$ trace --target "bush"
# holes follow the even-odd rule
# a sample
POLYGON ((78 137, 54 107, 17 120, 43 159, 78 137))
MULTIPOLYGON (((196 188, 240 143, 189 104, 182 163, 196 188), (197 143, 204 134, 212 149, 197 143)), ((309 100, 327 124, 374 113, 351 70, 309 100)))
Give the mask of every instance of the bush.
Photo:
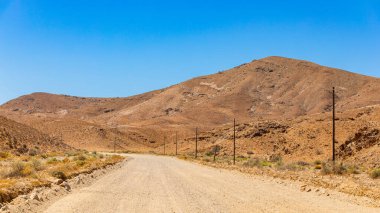
POLYGON ((86 162, 84 161, 80 161, 82 160, 78 161, 75 163, 79 166, 82 166, 86 164, 86 162))
POLYGON ((84 157, 83 153, 82 155, 80 155, 76 157, 75 156, 75 160, 80 161, 85 161, 87 159, 85 155, 84 157))
POLYGON ((15 162, 13 162, 11 166, 11 170, 9 174, 7 175, 10 177, 15 177, 22 176, 22 171, 24 170, 25 166, 25 164, 23 162, 19 161, 15 162))
POLYGON ((297 164, 291 163, 293 164, 288 164, 285 166, 281 168, 283 168, 287 170, 294 171, 295 171, 299 170, 299 166, 297 164))
POLYGON ((358 166, 354 165, 355 166, 348 166, 347 171, 349 174, 360 174, 360 168, 358 166))
POLYGON ((67 178, 66 174, 64 172, 60 171, 53 171, 51 174, 52 176, 59 179, 66 180, 67 178))
POLYGON ((345 174, 347 172, 347 168, 342 164, 344 163, 340 163, 337 167, 336 164, 334 167, 333 165, 333 170, 334 174, 341 175, 345 174))
POLYGON ((248 161, 243 164, 243 166, 250 167, 259 167, 261 166, 260 161, 260 159, 256 158, 252 158, 254 159, 249 159, 248 161))
POLYGON ((265 160, 261 161, 260 162, 260 166, 265 167, 269 167, 273 164, 272 163, 265 160))
POLYGON ((379 168, 372 170, 372 172, 370 174, 371 178, 376 179, 380 178, 380 168, 379 168))
POLYGON ((40 171, 44 169, 43 165, 42 165, 41 161, 40 161, 37 159, 33 159, 32 161, 32 165, 35 171, 40 171))
POLYGON ((66 152, 65 154, 67 157, 76 156, 80 154, 80 152, 78 151, 68 151, 70 152, 66 152))
POLYGON ((321 172, 323 175, 327 175, 332 173, 332 170, 329 164, 323 163, 321 165, 321 172))
POLYGON ((38 154, 37 150, 33 149, 30 149, 28 153, 30 156, 36 156, 38 154))
POLYGON ((271 162, 257 158, 251 158, 253 159, 249 159, 247 162, 243 163, 243 166, 250 167, 270 167, 272 164, 272 162, 271 162))
POLYGON ((282 157, 279 155, 274 155, 270 156, 270 157, 269 161, 274 163, 278 162, 282 162, 282 157))
POLYGON ((332 173, 338 175, 342 175, 348 172, 346 166, 343 165, 343 163, 338 164, 340 165, 335 165, 331 163, 323 163, 322 165, 322 169, 321 171, 323 175, 332 174, 332 173))
POLYGON ((13 162, 11 166, 11 170, 7 175, 7 177, 24 177, 29 175, 33 173, 33 170, 30 165, 26 165, 26 164, 20 161, 15 161, 17 162, 13 162))
POLYGON ((307 166, 310 164, 308 163, 303 161, 299 161, 298 160, 297 165, 302 166, 307 166))
POLYGON ((0 158, 1 158, 5 159, 9 157, 11 155, 7 152, 0 152, 0 158))
POLYGON ((210 151, 206 153, 206 157, 207 155, 209 157, 214 155, 215 154, 211 151, 210 151))
POLYGON ((58 163, 58 160, 56 158, 52 158, 48 160, 47 163, 50 164, 54 164, 58 163))

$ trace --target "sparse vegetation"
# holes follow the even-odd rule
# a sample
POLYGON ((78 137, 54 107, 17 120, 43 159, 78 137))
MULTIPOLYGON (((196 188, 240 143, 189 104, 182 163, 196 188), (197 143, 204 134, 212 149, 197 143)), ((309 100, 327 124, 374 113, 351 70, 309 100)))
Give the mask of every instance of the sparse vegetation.
POLYGON ((376 179, 380 178, 380 168, 375 168, 377 169, 373 169, 370 174, 370 177, 374 179, 376 179))
POLYGON ((0 152, 0 158, 5 159, 9 157, 11 155, 7 152, 0 152))
POLYGON ((16 161, 12 163, 11 166, 9 173, 5 176, 10 177, 24 177, 29 175, 32 174, 33 170, 32 166, 21 161, 16 161))
POLYGON ((60 171, 52 171, 51 175, 56 178, 63 180, 66 180, 67 178, 66 174, 64 172, 60 171))
POLYGON ((38 159, 33 159, 32 162, 31 161, 33 167, 35 171, 40 171, 44 169, 44 166, 43 166, 41 161, 38 159))
POLYGON ((80 153, 70 157, 67 155, 56 153, 50 153, 43 155, 37 155, 33 157, 28 155, 20 156, 14 156, 7 153, 3 153, 0 158, 0 199, 12 199, 17 194, 19 189, 15 188, 16 184, 20 182, 24 183, 25 187, 37 187, 45 184, 52 180, 52 177, 59 179, 65 180, 83 172, 87 172, 112 164, 122 161, 124 158, 120 156, 113 156, 90 153, 80 153), (4 195, 5 197, 1 194, 2 192, 13 193, 10 195, 4 195))

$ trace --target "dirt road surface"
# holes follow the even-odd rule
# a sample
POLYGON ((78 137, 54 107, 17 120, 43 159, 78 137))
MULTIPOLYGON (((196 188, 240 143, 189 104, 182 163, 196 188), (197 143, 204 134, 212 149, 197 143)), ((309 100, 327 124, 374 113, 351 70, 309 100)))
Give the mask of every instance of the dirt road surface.
POLYGON ((249 176, 238 172, 216 169, 169 157, 145 155, 128 155, 131 159, 120 169, 114 171, 100 179, 90 186, 85 188, 79 189, 62 198, 48 207, 45 212, 53 213, 66 212, 168 212, 380 212, 380 209, 362 206, 356 204, 359 198, 352 198, 337 194, 333 196, 319 195, 314 192, 301 192, 299 186, 291 184, 280 184, 275 181, 256 176, 249 176))

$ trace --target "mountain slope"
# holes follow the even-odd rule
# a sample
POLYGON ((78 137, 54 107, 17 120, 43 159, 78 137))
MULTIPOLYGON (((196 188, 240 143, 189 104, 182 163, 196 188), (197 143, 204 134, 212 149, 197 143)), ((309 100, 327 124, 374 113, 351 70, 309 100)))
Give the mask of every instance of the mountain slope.
MULTIPOLYGON (((337 99, 337 111, 344 111, 372 105, 380 104, 380 79, 356 74, 341 70, 322 66, 306 61, 277 57, 270 57, 250 62, 226 71, 211 75, 199 77, 167 88, 127 98, 86 98, 38 93, 27 95, 11 101, 1 106, 0 114, 5 114, 15 120, 25 123, 50 134, 60 133, 59 123, 67 125, 71 123, 80 123, 81 127, 71 131, 61 132, 65 137, 70 138, 70 144, 75 146, 83 142, 84 138, 73 136, 73 131, 79 134, 92 126, 106 130, 115 129, 123 134, 117 135, 125 141, 130 141, 129 136, 135 134, 132 146, 139 143, 149 147, 157 147, 162 144, 164 135, 178 131, 185 135, 192 134, 193 128, 197 126, 207 130, 229 123, 235 118, 241 123, 246 123, 263 120, 278 120, 291 119, 331 111, 332 86, 336 87, 337 99), (51 129, 45 125, 50 122, 51 129)), ((100 147, 103 139, 99 138, 88 142, 80 147, 85 147, 93 143, 98 143, 100 147)), ((112 137, 107 139, 108 147, 112 137)))
POLYGON ((63 151, 71 149, 68 145, 64 144, 60 139, 56 138, 49 137, 48 135, 44 134, 37 130, 25 125, 16 122, 6 118, 0 115, 0 147, 1 151, 8 151, 20 154, 35 152, 36 153, 40 152, 53 151, 63 151))

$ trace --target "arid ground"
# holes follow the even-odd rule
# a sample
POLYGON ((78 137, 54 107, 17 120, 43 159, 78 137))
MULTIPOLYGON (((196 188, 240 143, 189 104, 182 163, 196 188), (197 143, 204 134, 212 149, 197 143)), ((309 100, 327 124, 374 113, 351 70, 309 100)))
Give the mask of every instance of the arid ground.
MULTIPOLYGON (((89 98, 43 93, 35 93, 19 97, 0 106, 0 145, 2 157, 6 165, 18 165, 12 161, 22 161, 28 155, 25 165, 31 166, 34 158, 40 158, 45 153, 54 153, 57 163, 63 163, 64 157, 74 151, 88 155, 92 152, 126 152, 175 155, 177 149, 179 158, 194 161, 196 140, 198 156, 195 162, 218 168, 228 169, 234 172, 209 168, 171 158, 145 155, 133 155, 125 166, 88 187, 76 191, 49 207, 51 213, 60 209, 69 211, 95 209, 102 213, 103 204, 117 212, 128 209, 143 210, 203 211, 214 208, 216 212, 243 211, 253 209, 260 211, 313 211, 318 212, 358 210, 371 211, 379 204, 380 196, 380 79, 320 65, 307 61, 278 57, 267 57, 207 76, 202 76, 159 90, 124 98, 89 98), (332 90, 335 86, 336 112, 336 162, 332 163, 332 90), (232 165, 234 125, 236 118, 236 165, 232 165), (298 182, 305 187, 277 184, 277 180, 298 182), (334 196, 319 195, 314 189, 329 190, 334 196), (106 203, 94 203, 100 196, 106 203), (194 136, 197 127, 198 139, 194 136), (361 202, 367 198, 372 202, 361 202)), ((12 200, 18 193, 10 193, 8 184, 2 187, 4 200, 12 200)), ((38 178, 38 172, 32 169, 23 179, 38 178)), ((9 171, 4 171, 4 177, 16 180, 20 177, 11 177, 9 171)), ((80 161, 71 172, 81 169, 80 161)), ((74 163, 79 159, 67 158, 74 163)))
POLYGON ((61 212, 164 212, 378 212, 378 208, 366 207, 371 204, 366 199, 358 198, 340 193, 329 192, 325 190, 316 188, 312 192, 300 191, 300 184, 283 181, 279 182, 273 179, 268 179, 258 176, 248 176, 240 173, 206 167, 173 158, 148 155, 127 155, 131 158, 122 168, 112 172, 89 186, 74 191, 69 195, 46 207, 46 212, 56 213, 61 212))

